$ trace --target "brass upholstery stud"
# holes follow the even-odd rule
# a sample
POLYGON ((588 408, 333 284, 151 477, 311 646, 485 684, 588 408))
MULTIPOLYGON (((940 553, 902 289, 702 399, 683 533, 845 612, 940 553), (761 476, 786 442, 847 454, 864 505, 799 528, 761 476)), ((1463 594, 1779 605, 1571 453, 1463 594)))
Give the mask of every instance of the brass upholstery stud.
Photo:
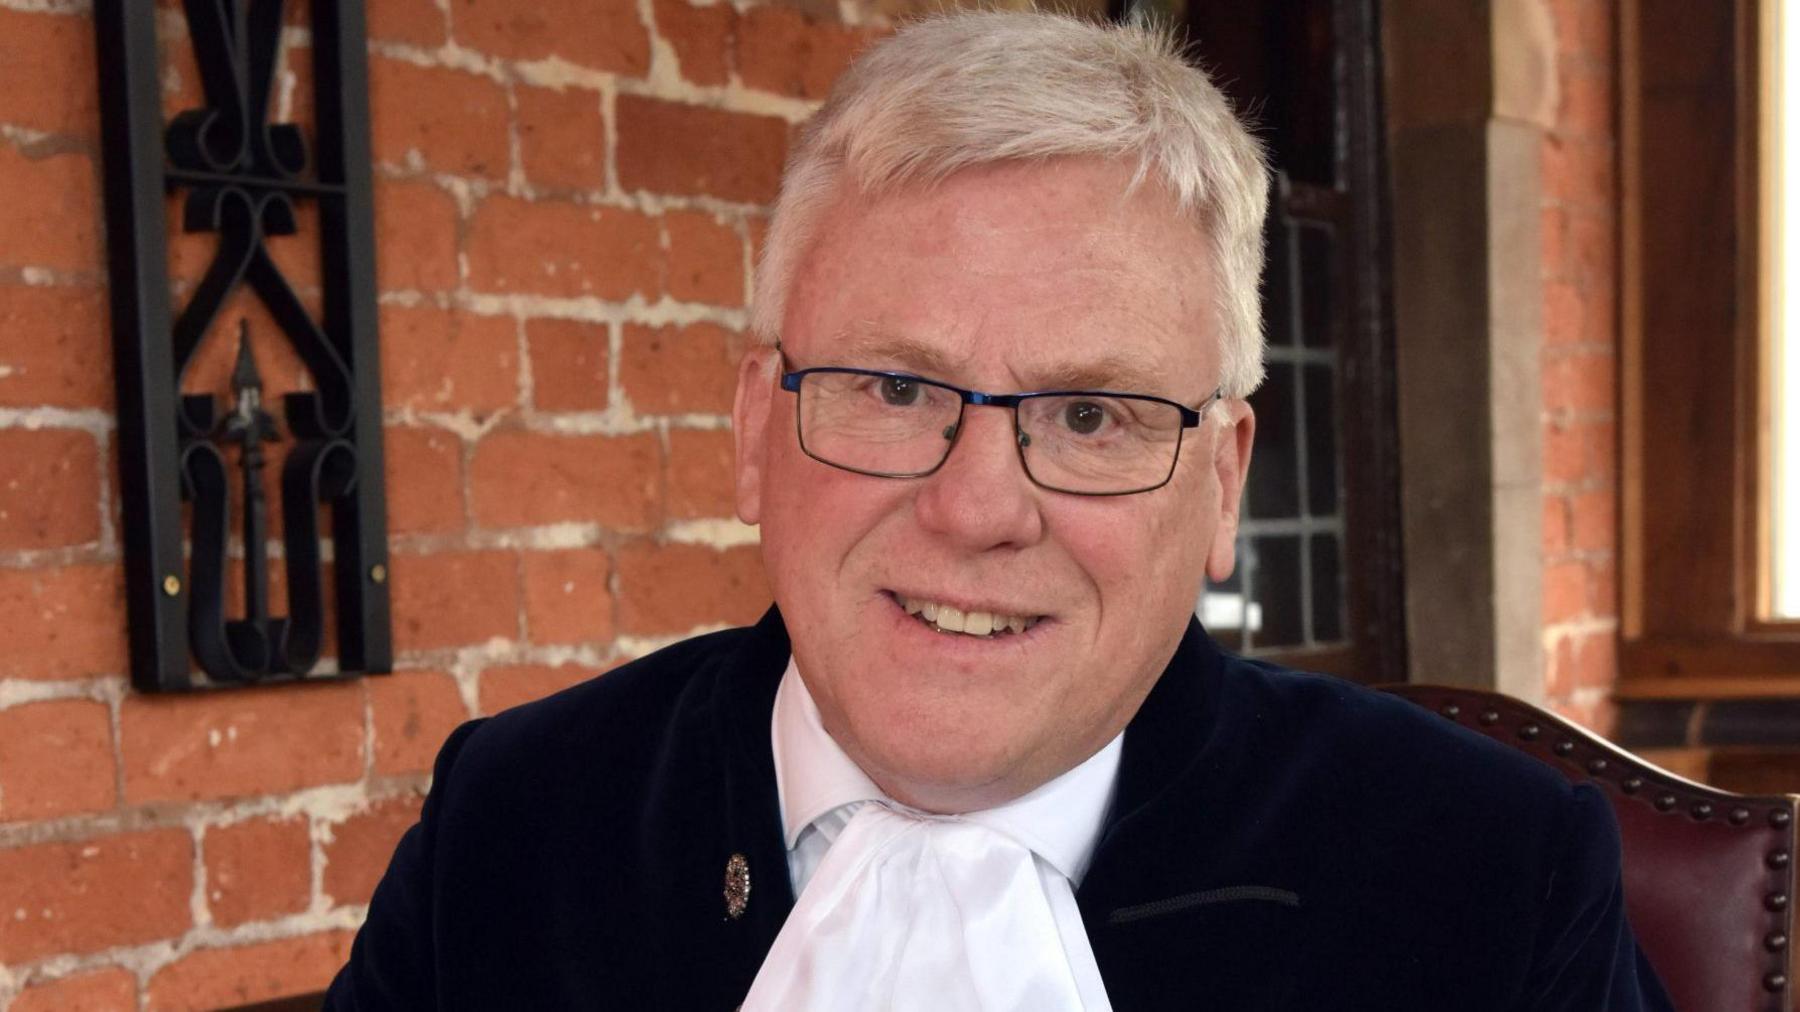
POLYGON ((1556 743, 1553 750, 1558 756, 1566 757, 1574 751, 1575 746, 1573 741, 1565 739, 1556 743))
POLYGON ((1697 821, 1703 821, 1709 818, 1713 812, 1713 807, 1709 802, 1701 801, 1693 804, 1689 810, 1690 816, 1697 821))
POLYGON ((1729 814, 1728 818, 1731 824, 1735 826, 1740 826, 1745 824, 1749 820, 1750 812, 1748 808, 1740 806, 1733 808, 1729 814))
POLYGON ((1787 893, 1777 892, 1766 895, 1764 902, 1765 908, 1771 912, 1781 912, 1787 908, 1789 899, 1787 893))
POLYGON ((1627 794, 1635 794, 1643 785, 1643 778, 1634 775, 1626 778, 1621 784, 1621 789, 1627 794))
POLYGON ((1654 803, 1656 808, 1660 811, 1665 812, 1672 810, 1678 801, 1674 794, 1664 793, 1656 798, 1654 803))
POLYGON ((1460 715, 1461 709, 1459 705, 1455 703, 1447 703, 1440 708, 1440 712, 1446 717, 1455 721, 1460 715))
POLYGON ((1791 813, 1786 809, 1775 809, 1770 812, 1769 819, 1769 824, 1775 828, 1785 828, 1791 821, 1792 817, 1791 813))
POLYGON ((1539 726, 1535 724, 1526 724, 1519 728, 1518 735, 1521 739, 1528 741, 1535 741, 1539 736, 1541 732, 1539 726))
POLYGON ((1605 758, 1597 757, 1587 763, 1587 768, 1590 774, 1598 775, 1603 773, 1608 768, 1609 764, 1605 758))
POLYGON ((1486 709, 1478 717, 1480 723, 1485 726, 1491 726, 1497 723, 1499 719, 1499 714, 1497 710, 1491 709, 1486 709))
POLYGON ((1785 849, 1777 849, 1767 854, 1766 861, 1768 867, 1774 870, 1782 870, 1787 868, 1791 861, 1791 856, 1789 851, 1785 849))
POLYGON ((1765 949, 1771 952, 1778 952, 1784 950, 1788 943, 1788 937, 1784 932, 1777 930, 1765 935, 1764 944, 1765 949))
POLYGON ((1766 990, 1772 992, 1778 992, 1786 986, 1787 980, 1785 974, 1778 970, 1769 972, 1763 979, 1763 984, 1766 990))

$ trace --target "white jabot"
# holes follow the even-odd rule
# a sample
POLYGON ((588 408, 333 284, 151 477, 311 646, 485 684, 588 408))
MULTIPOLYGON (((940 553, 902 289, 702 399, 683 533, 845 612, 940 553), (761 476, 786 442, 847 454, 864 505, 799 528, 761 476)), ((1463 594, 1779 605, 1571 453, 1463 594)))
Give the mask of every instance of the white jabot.
POLYGON ((816 706, 791 660, 776 696, 771 734, 790 870, 798 900, 745 999, 744 1010, 927 1009, 931 1012, 1111 1009, 1072 892, 1087 870, 1114 789, 1122 743, 1121 734, 1085 762, 1021 798, 987 810, 947 817, 916 811, 887 798, 825 731, 816 706))

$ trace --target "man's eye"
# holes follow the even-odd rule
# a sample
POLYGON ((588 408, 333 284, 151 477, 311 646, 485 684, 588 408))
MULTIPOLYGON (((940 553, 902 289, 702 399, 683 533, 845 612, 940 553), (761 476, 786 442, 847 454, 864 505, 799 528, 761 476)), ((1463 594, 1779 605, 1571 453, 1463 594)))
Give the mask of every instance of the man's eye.
POLYGON ((918 383, 912 380, 898 377, 883 377, 880 382, 880 393, 885 403, 894 406, 913 406, 921 400, 923 391, 918 383))
POLYGON ((1069 431, 1082 435, 1091 435, 1101 430, 1107 419, 1107 412, 1102 406, 1090 401, 1069 402, 1064 408, 1062 422, 1069 431))

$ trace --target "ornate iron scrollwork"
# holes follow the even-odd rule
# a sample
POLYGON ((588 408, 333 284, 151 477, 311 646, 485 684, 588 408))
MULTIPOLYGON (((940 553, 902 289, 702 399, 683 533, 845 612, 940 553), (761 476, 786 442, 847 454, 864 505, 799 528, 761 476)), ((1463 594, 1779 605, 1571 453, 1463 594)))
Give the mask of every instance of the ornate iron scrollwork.
POLYGON ((283 0, 183 0, 206 103, 162 123, 154 4, 134 0, 96 0, 106 191, 133 682, 142 691, 169 691, 383 672, 391 667, 370 185, 364 17, 360 0, 312 0, 310 7, 317 133, 314 155, 296 124, 268 122, 286 8, 283 0), (262 405, 261 384, 247 339, 241 335, 232 406, 222 412, 213 394, 181 394, 183 378, 206 340, 221 340, 220 310, 240 288, 260 299, 310 374, 314 389, 282 397, 286 434, 262 405), (299 201, 317 202, 323 312, 316 320, 269 253, 266 238, 297 235, 299 201), (185 231, 217 234, 215 257, 177 315, 172 315, 163 202, 180 193, 185 231), (270 615, 263 444, 281 438, 292 440, 280 475, 288 615, 270 615), (226 615, 232 473, 227 445, 235 443, 242 494, 244 615, 226 615), (337 672, 313 675, 324 646, 323 525, 329 513, 339 661, 337 672), (191 504, 185 532, 180 502, 191 504), (183 564, 184 534, 192 552, 183 564))

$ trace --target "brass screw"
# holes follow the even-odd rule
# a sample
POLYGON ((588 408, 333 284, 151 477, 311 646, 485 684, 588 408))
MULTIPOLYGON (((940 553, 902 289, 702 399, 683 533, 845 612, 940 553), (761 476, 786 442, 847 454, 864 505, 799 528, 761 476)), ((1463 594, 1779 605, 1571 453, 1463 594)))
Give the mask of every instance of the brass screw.
POLYGON ((372 566, 370 570, 370 577, 373 582, 377 584, 384 584, 387 577, 387 570, 384 564, 377 563, 372 566))
POLYGON ((182 584, 179 578, 172 574, 166 575, 162 582, 162 587, 166 595, 172 597, 176 596, 180 593, 182 584))

